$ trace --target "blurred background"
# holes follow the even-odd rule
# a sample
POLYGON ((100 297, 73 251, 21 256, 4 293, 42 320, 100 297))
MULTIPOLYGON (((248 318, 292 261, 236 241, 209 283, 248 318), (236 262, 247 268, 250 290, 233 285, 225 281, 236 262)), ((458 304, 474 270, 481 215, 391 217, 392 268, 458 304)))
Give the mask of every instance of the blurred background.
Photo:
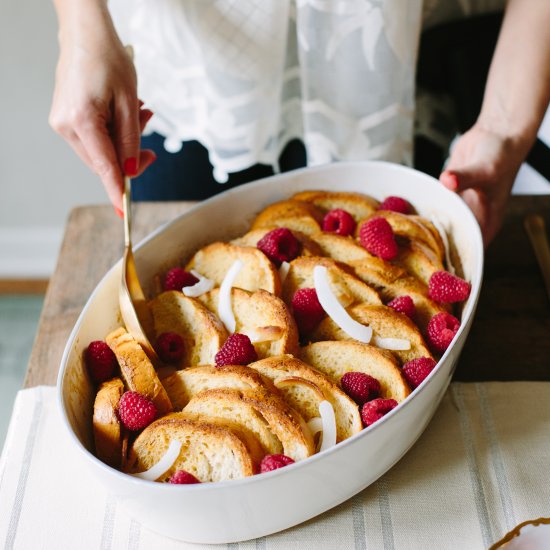
MULTIPOLYGON (((1 0, 0 5, 0 72, 1 76, 0 101, 2 128, 0 135, 0 449, 4 439, 15 394, 21 387, 39 319, 48 280, 54 269, 66 219, 71 209, 78 205, 108 202, 97 177, 89 171, 64 142, 49 128, 47 120, 53 88, 57 51, 56 21, 52 3, 44 0, 1 0)), ((549 193, 549 182, 531 167, 524 165, 513 190, 518 193, 549 193)), ((550 118, 547 114, 540 136, 543 142, 550 144, 550 118)), ((117 9, 117 2, 111 2, 113 9, 117 9)))

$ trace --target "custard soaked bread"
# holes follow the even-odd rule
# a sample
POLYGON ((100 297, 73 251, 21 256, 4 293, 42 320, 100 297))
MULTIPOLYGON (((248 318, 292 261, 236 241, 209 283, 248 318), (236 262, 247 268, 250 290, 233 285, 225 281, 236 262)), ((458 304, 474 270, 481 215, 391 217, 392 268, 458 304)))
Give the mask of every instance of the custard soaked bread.
POLYGON ((325 212, 336 209, 342 209, 349 213, 358 221, 367 217, 378 210, 379 202, 373 198, 363 194, 347 192, 321 191, 304 191, 293 195, 292 199, 300 201, 308 202, 325 212))
POLYGON ((172 466, 159 477, 156 481, 166 481, 177 471, 183 470, 192 474, 201 482, 213 482, 234 479, 240 479, 254 474, 256 467, 250 448, 246 445, 247 438, 235 431, 216 423, 190 419, 181 413, 174 413, 152 423, 138 436, 131 449, 126 469, 127 473, 138 473, 149 469, 156 464, 165 454, 171 441, 175 440, 182 444, 181 451, 172 466))
POLYGON ((283 453, 296 461, 304 459, 314 453, 313 439, 302 417, 295 411, 281 398, 270 392, 254 390, 216 389, 201 392, 194 397, 183 410, 184 413, 196 415, 203 419, 213 418, 224 419, 240 424, 255 434, 267 453, 272 454, 283 453))
POLYGON ((92 418, 96 456, 105 463, 116 468, 120 468, 122 461, 122 450, 123 444, 122 427, 117 415, 117 410, 119 401, 124 391, 124 384, 120 378, 114 378, 101 384, 98 391, 94 402, 93 419, 92 418))
POLYGON ((337 428, 337 441, 341 441, 359 432, 363 428, 357 404, 341 390, 331 378, 300 360, 290 355, 272 357, 252 363, 248 366, 272 381, 282 394, 284 399, 308 421, 319 416, 319 405, 322 400, 328 400, 334 408, 337 428))
POLYGON ((343 375, 348 372, 361 372, 369 375, 380 381, 382 397, 394 399, 398 402, 402 401, 410 394, 410 389, 400 370, 396 359, 388 352, 363 343, 347 341, 327 341, 312 343, 302 348, 300 355, 301 359, 339 383, 343 375))
POLYGON ((143 395, 152 401, 155 405, 159 415, 165 414, 172 411, 172 405, 164 388, 161 383, 151 362, 139 344, 125 329, 121 327, 107 335, 106 342, 114 353, 120 366, 122 377, 127 388, 143 395))
MULTIPOLYGON (((372 328, 374 338, 371 342, 372 345, 377 346, 376 338, 393 338, 407 341, 410 349, 391 350, 401 364, 418 357, 431 357, 431 354, 417 326, 405 315, 396 311, 390 307, 382 305, 359 304, 351 307, 347 310, 351 317, 359 322, 372 328)), ((345 340, 351 340, 350 336, 337 325, 330 317, 326 317, 318 326, 311 336, 312 341, 345 340)))
MULTIPOLYGON (((273 226, 269 226, 252 230, 240 237, 231 241, 230 244, 241 246, 256 247, 259 241, 268 233, 277 228, 273 226)), ((311 256, 315 256, 324 255, 319 247, 310 235, 305 234, 300 231, 293 229, 292 233, 299 242, 300 244, 300 255, 311 256)), ((315 233, 315 237, 317 237, 318 233, 315 233)))
POLYGON ((244 265, 235 279, 234 286, 252 292, 262 289, 276 295, 280 295, 280 279, 277 269, 269 259, 259 250, 253 247, 241 247, 226 243, 217 242, 206 246, 197 252, 188 263, 186 269, 196 271, 215 282, 216 286, 220 286, 227 272, 236 260, 240 260, 244 265))
POLYGON ((323 215, 322 211, 312 204, 307 202, 295 200, 286 200, 273 203, 260 212, 253 222, 252 226, 252 230, 268 227, 285 227, 290 229, 299 231, 308 235, 320 231, 323 215))
POLYGON ((161 294, 148 303, 152 314, 154 330, 154 342, 162 333, 175 332, 183 339, 184 345, 183 357, 177 364, 180 368, 193 365, 208 364, 213 364, 215 356, 226 339, 228 335, 225 327, 215 314, 197 300, 186 296, 178 291, 168 291, 161 294))
POLYGON ((298 257, 290 263, 290 268, 283 284, 283 298, 287 304, 291 303, 294 295, 298 289, 315 287, 313 273, 315 266, 323 266, 327 268, 331 289, 342 305, 347 306, 358 303, 383 304, 376 291, 352 274, 351 269, 328 258, 316 257, 298 257))
POLYGON ((268 391, 274 389, 272 385, 255 371, 245 366, 228 365, 220 367, 205 365, 192 367, 180 370, 168 377, 163 379, 162 382, 173 404, 174 410, 181 411, 195 395, 205 390, 224 388, 231 389, 246 390, 250 389, 268 391))
MULTIPOLYGON (((295 321, 286 304, 278 297, 262 289, 252 293, 235 287, 231 289, 231 303, 236 323, 235 332, 249 335, 260 358, 288 353, 296 354, 298 350, 298 332, 295 321)), ((216 313, 218 309, 219 297, 219 289, 214 289, 197 298, 211 311, 216 313)), ((203 364, 214 363, 214 359, 210 361, 202 361, 203 364)))

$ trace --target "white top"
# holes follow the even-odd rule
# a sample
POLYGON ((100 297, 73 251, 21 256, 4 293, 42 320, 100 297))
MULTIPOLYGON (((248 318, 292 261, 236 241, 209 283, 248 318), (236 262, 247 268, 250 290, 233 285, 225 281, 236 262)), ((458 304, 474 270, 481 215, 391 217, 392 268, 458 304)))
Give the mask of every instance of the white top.
POLYGON ((419 34, 422 28, 465 15, 502 8, 503 0, 112 0, 111 9, 123 42, 133 44, 139 84, 139 96, 155 114, 146 128, 166 137, 165 146, 169 152, 179 151, 182 141, 196 139, 208 148, 217 181, 226 181, 228 173, 242 170, 258 163, 272 165, 277 172, 277 158, 290 139, 300 138, 306 146, 309 166, 340 160, 382 159, 411 164, 415 69, 419 34))

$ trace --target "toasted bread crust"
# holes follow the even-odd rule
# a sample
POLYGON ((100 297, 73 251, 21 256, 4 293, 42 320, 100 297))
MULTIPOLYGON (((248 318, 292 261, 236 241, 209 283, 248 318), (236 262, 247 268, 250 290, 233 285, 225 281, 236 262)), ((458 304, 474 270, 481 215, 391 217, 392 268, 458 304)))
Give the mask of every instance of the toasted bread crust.
MULTIPOLYGON (((261 290, 252 293, 238 288, 232 288, 231 292, 232 306, 236 321, 236 332, 243 333, 249 335, 260 358, 287 353, 295 354, 298 350, 298 331, 296 323, 287 306, 281 299, 268 292, 261 290)), ((219 289, 214 289, 198 298, 210 311, 217 312, 219 297, 219 289)))
POLYGON ((428 298, 428 289, 426 285, 414 277, 408 275, 403 269, 393 265, 386 270, 379 270, 371 258, 367 261, 350 262, 354 273, 359 279, 376 288, 382 298, 386 303, 399 296, 409 295, 415 304, 416 312, 416 321, 423 335, 431 318, 437 313, 450 310, 449 305, 439 304, 428 298))
POLYGON ((306 420, 319 416, 318 405, 313 412, 311 406, 307 407, 301 401, 301 396, 296 394, 291 385, 283 386, 278 383, 293 377, 303 379, 310 382, 320 389, 324 399, 328 400, 333 406, 337 422, 337 441, 341 441, 361 431, 363 429, 358 407, 354 401, 346 395, 330 377, 291 355, 284 355, 276 357, 270 357, 250 364, 249 367, 256 370, 264 376, 272 380, 292 407, 299 411, 306 420))
POLYGON ((154 323, 155 339, 164 332, 174 332, 180 335, 184 341, 184 354, 177 366, 182 367, 203 364, 214 364, 215 356, 227 338, 228 334, 224 325, 213 313, 198 300, 187 297, 178 291, 168 291, 159 295, 149 303, 154 323))
POLYGON ((193 397, 204 390, 222 388, 270 390, 274 388, 255 371, 245 366, 236 366, 228 365, 221 367, 216 367, 208 365, 202 365, 180 370, 162 380, 164 386, 173 404, 175 410, 182 410, 193 397))
POLYGON ((384 217, 391 226, 395 234, 406 238, 419 240, 425 243, 437 256, 442 263, 444 261, 445 253, 444 247, 441 238, 437 239, 429 228, 425 224, 420 222, 418 217, 391 211, 378 211, 357 224, 356 234, 358 237, 362 223, 373 217, 384 217))
POLYGON ((407 244, 400 246, 398 255, 394 262, 405 269, 410 274, 418 279, 427 285, 432 274, 437 271, 444 270, 443 264, 433 250, 424 243, 415 239, 411 239, 407 244))
POLYGON ((122 462, 123 450, 122 428, 117 413, 118 404, 121 397, 124 392, 124 384, 120 378, 114 378, 101 384, 95 398, 92 420, 96 454, 99 459, 113 467, 119 468, 122 462))
POLYGON ((289 407, 283 399, 271 393, 255 390, 215 389, 204 391, 194 396, 182 412, 198 414, 205 418, 211 417, 225 418, 242 424, 255 433, 267 452, 273 454, 282 452, 296 461, 301 460, 314 453, 313 441, 305 423, 298 413, 289 407))
POLYGON ((254 247, 245 247, 237 246, 227 243, 216 242, 202 248, 195 254, 186 266, 187 270, 194 269, 204 276, 214 281, 216 286, 220 286, 227 272, 237 259, 243 261, 243 267, 233 283, 235 287, 253 292, 262 289, 276 295, 280 294, 281 285, 278 271, 273 264, 261 251, 254 247))
POLYGON ((343 307, 358 303, 383 304, 376 290, 363 282, 355 276, 350 268, 331 259, 322 257, 298 257, 290 263, 290 268, 283 285, 283 300, 290 305, 295 292, 301 288, 314 288, 314 282, 313 271, 315 266, 319 265, 327 268, 332 291, 338 298, 343 307))
POLYGON ((208 422, 191 419, 180 413, 174 413, 151 423, 138 437, 132 446, 126 469, 130 473, 142 472, 156 464, 165 453, 172 439, 182 442, 182 448, 178 457, 172 466, 157 481, 166 481, 178 470, 186 470, 202 482, 213 482, 246 477, 255 474, 255 464, 243 439, 229 428, 214 422, 208 422))
POLYGON ((354 371, 368 374, 376 378, 381 383, 381 398, 392 398, 399 402, 403 401, 410 393, 410 389, 399 368, 396 359, 388 352, 360 342, 347 341, 325 341, 309 344, 301 349, 301 359, 329 376, 339 385, 341 378, 345 373, 354 371))
MULTIPOLYGON (((231 241, 230 244, 241 246, 256 247, 258 242, 269 232, 278 228, 275 226, 270 227, 264 227, 252 230, 240 237, 231 241)), ((313 239, 308 235, 296 229, 291 229, 292 233, 300 243, 301 246, 300 255, 313 255, 315 256, 322 255, 319 247, 313 239)))
MULTIPOLYGON (((394 310, 387 306, 360 304, 347 309, 351 317, 361 323, 370 326, 373 330, 373 335, 383 338, 396 338, 407 339, 412 347, 408 350, 390 352, 398 359, 401 365, 412 359, 432 356, 417 326, 405 315, 394 310)), ((326 317, 318 326, 311 337, 312 341, 343 340, 352 340, 341 328, 337 326, 331 318, 326 317)))
POLYGON ((291 199, 273 203, 260 212, 254 221, 251 228, 253 230, 266 227, 286 227, 292 230, 296 230, 309 235, 320 231, 323 217, 322 211, 310 203, 291 199))
POLYGON ((110 333, 106 338, 106 342, 115 354, 119 363, 123 380, 129 389, 140 393, 151 399, 156 406, 159 415, 172 411, 172 406, 164 388, 161 383, 152 364, 147 356, 140 346, 128 332, 124 328, 120 328, 110 333))
POLYGON ((379 202, 374 198, 364 194, 348 192, 320 191, 304 191, 293 195, 292 199, 311 203, 325 212, 335 209, 341 209, 345 210, 353 216, 356 221, 365 218, 378 210, 379 202))

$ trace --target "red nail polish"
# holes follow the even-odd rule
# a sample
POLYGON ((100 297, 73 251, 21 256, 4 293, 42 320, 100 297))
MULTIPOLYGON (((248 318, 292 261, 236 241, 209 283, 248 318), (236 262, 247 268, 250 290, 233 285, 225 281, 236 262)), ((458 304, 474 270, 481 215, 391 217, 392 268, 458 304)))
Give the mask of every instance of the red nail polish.
POLYGON ((125 160, 124 165, 124 174, 131 177, 136 175, 138 170, 137 159, 136 157, 130 157, 125 160))
POLYGON ((120 209, 116 207, 114 207, 114 209, 117 215, 121 218, 125 217, 124 216, 123 211, 120 209))
POLYGON ((458 178, 456 175, 456 174, 449 172, 448 174, 449 182, 453 189, 454 190, 456 190, 457 189, 459 184, 458 182, 458 178))

